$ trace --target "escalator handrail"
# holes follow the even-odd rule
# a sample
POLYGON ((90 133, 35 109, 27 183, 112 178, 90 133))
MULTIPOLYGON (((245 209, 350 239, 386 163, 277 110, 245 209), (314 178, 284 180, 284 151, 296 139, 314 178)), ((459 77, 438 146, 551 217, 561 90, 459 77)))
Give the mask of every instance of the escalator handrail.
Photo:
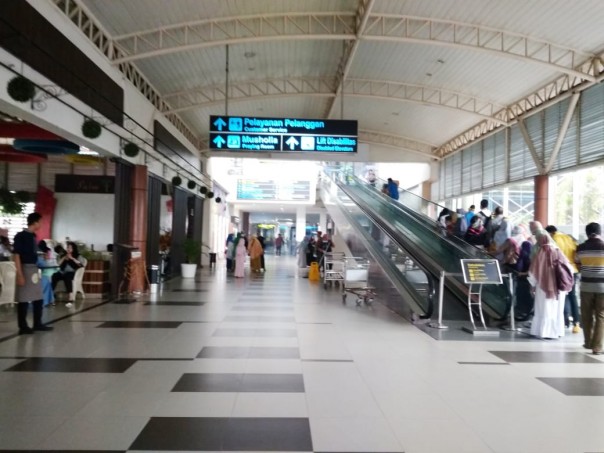
MULTIPOLYGON (((415 217, 416 219, 421 221, 428 220, 432 223, 436 231, 433 231, 433 233, 442 237, 459 250, 464 255, 470 253, 466 250, 470 248, 476 253, 483 256, 484 259, 491 259, 494 257, 487 252, 466 242, 462 239, 454 236, 452 237, 445 237, 441 235, 442 229, 441 225, 436 221, 430 217, 411 209, 398 200, 395 200, 378 191, 381 196, 387 198, 393 206, 415 217)), ((364 182, 359 178, 353 175, 353 180, 360 186, 368 190, 377 191, 377 189, 364 182)), ((411 192, 406 191, 414 196, 411 192)), ((431 203, 440 206, 435 203, 430 202, 431 203)), ((476 258, 473 255, 472 258, 476 258)))

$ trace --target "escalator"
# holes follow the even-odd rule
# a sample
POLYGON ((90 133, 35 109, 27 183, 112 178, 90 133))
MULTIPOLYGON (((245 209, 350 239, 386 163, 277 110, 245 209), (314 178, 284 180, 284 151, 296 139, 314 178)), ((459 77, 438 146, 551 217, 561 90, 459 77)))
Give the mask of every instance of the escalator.
MULTIPOLYGON (((415 312, 428 316, 433 306, 426 301, 425 295, 436 287, 441 270, 456 274, 461 273, 460 259, 483 259, 492 257, 484 252, 456 238, 449 239, 443 236, 437 224, 420 209, 414 209, 380 194, 375 188, 350 175, 344 181, 331 181, 332 191, 339 194, 333 198, 354 218, 357 226, 365 230, 362 234, 374 237, 376 227, 392 241, 401 252, 406 263, 412 263, 409 267, 417 270, 414 275, 414 282, 420 281, 422 291, 417 299, 425 303, 411 303, 415 312)), ((444 315, 446 319, 458 318, 463 311, 467 320, 467 295, 468 289, 461 277, 447 276, 445 283, 445 311, 444 315)), ((482 293, 483 308, 486 314, 492 319, 501 319, 508 315, 511 299, 505 285, 484 285, 482 293)), ((382 264, 383 258, 378 258, 380 250, 373 250, 372 256, 382 264)))
MULTIPOLYGON (((426 269, 409 259, 410 253, 401 247, 396 232, 393 237, 388 234, 369 216, 358 206, 332 181, 327 179, 322 186, 321 199, 338 228, 338 236, 349 250, 353 256, 367 259, 371 262, 370 273, 371 285, 379 289, 380 299, 394 311, 409 319, 417 316, 428 319, 432 316, 435 303, 435 290, 438 284, 426 269)), ((340 250, 341 244, 335 249, 340 250)))

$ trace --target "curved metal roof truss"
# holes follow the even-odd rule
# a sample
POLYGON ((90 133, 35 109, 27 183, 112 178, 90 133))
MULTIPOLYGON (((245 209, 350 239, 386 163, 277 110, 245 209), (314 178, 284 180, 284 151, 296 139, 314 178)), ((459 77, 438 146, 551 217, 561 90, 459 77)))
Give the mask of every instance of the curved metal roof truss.
MULTIPOLYGON (((497 124, 507 124, 504 118, 496 115, 504 106, 462 93, 437 89, 433 87, 375 80, 348 79, 343 84, 344 96, 407 102, 444 107, 461 111, 489 119, 497 124)), ((323 78, 275 79, 255 81, 249 81, 230 85, 229 102, 249 101, 254 99, 272 97, 309 96, 336 97, 335 90, 336 78, 323 78)), ((173 107, 165 113, 176 113, 191 109, 204 108, 220 104, 225 101, 225 85, 213 85, 165 95, 164 100, 173 107)))
MULTIPOLYGON (((595 75, 582 71, 582 63, 594 56, 584 52, 525 36, 487 27, 458 22, 399 15, 375 15, 363 9, 363 16, 349 13, 297 13, 225 18, 178 24, 116 37, 113 41, 113 60, 115 64, 195 49, 220 45, 271 40, 296 39, 311 39, 374 40, 396 42, 408 42, 470 49, 545 65, 559 72, 580 77, 586 80, 595 81, 595 75), (363 30, 358 31, 357 26, 364 26, 363 30)), ((346 67, 354 54, 355 46, 351 46, 339 72, 345 74, 346 67)))

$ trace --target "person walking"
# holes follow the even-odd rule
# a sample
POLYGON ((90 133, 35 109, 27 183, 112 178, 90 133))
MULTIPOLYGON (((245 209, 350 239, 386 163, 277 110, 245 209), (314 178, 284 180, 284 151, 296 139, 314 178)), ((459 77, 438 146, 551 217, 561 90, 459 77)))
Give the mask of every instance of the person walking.
POLYGON ((388 193, 391 198, 397 200, 399 199, 399 188, 398 183, 391 178, 388 178, 387 183, 388 181, 388 193))
POLYGON ((578 264, 581 276, 581 316, 583 325, 584 341, 583 348, 592 349, 593 354, 599 355, 603 353, 604 321, 604 242, 601 237, 601 227, 599 223, 591 223, 586 226, 587 241, 577 247, 576 256, 576 263, 578 264))
POLYGON ((16 235, 14 239, 13 251, 16 270, 16 294, 15 299, 18 303, 18 320, 19 334, 31 334, 35 331, 49 331, 54 329, 42 323, 43 303, 42 283, 39 277, 36 232, 40 229, 41 214, 35 212, 28 215, 27 220, 27 228, 16 235), (33 306, 33 329, 28 326, 27 315, 30 301, 33 306))
POLYGON ((281 250, 284 242, 283 238, 281 234, 278 234, 278 236, 275 240, 276 255, 279 256, 281 255, 281 250))
POLYGON ((237 278, 243 278, 245 274, 244 275, 245 262, 247 254, 247 250, 245 246, 245 242, 243 238, 239 232, 237 236, 234 243, 235 253, 235 269, 234 276, 237 278))
POLYGON ((569 315, 573 316, 572 317, 573 328, 572 333, 580 333, 581 330, 579 325, 580 321, 580 317, 578 303, 576 295, 576 288, 579 275, 576 263, 576 255, 577 245, 575 240, 571 236, 558 231, 554 225, 548 225, 545 229, 550 235, 556 243, 562 252, 568 259, 572 268, 574 281, 572 290, 567 294, 564 311, 565 327, 570 327, 570 322, 569 315))
POLYGON ((249 239, 248 248, 248 253, 250 257, 250 267, 252 272, 260 272, 261 268, 261 257, 263 253, 263 249, 257 237, 251 235, 249 239))

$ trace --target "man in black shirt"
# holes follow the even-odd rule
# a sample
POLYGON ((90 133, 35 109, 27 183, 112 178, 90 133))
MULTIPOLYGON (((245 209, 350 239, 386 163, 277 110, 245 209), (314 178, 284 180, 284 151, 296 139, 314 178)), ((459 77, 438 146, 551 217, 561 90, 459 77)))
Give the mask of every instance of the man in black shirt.
POLYGON ((37 263, 37 242, 35 233, 39 230, 41 217, 39 213, 35 212, 27 216, 28 227, 24 230, 16 235, 14 239, 13 250, 16 269, 16 300, 18 303, 18 318, 19 334, 32 334, 34 330, 45 331, 52 330, 52 327, 47 326, 42 323, 43 300, 41 279, 39 275, 37 263), (33 312, 34 322, 33 329, 28 326, 27 321, 27 314, 30 301, 33 306, 33 312))

